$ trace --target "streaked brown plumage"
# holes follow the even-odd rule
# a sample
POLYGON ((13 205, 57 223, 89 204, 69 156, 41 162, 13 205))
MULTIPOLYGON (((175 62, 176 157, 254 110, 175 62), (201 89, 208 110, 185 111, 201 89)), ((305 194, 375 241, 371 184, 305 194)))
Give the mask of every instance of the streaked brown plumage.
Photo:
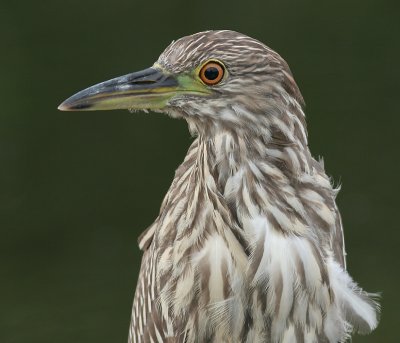
MULTIPOLYGON (((353 331, 368 332, 376 327, 378 304, 356 285, 346 271, 342 224, 335 200, 337 190, 333 189, 321 163, 313 159, 308 148, 302 96, 285 61, 276 53, 258 41, 239 33, 228 31, 207 31, 179 39, 166 49, 152 68, 140 74, 133 74, 92 87, 68 99, 60 108, 70 110, 124 108, 157 110, 188 121, 190 130, 196 137, 176 174, 156 220, 140 237, 139 244, 144 253, 133 306, 129 342, 331 342, 344 342, 353 331), (213 84, 199 78, 200 69, 210 61, 219 65, 225 73, 213 84)), ((210 80, 220 71, 208 69, 210 80)))

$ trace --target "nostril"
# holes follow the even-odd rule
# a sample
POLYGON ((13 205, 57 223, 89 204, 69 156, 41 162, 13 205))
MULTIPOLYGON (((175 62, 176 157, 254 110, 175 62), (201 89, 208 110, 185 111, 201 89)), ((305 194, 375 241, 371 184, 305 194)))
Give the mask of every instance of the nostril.
POLYGON ((133 85, 142 84, 140 85, 147 84, 153 84, 157 82, 154 80, 135 80, 128 83, 128 84, 133 85))
POLYGON ((141 81, 137 81, 136 83, 143 84, 152 84, 156 82, 155 80, 139 80, 141 81))

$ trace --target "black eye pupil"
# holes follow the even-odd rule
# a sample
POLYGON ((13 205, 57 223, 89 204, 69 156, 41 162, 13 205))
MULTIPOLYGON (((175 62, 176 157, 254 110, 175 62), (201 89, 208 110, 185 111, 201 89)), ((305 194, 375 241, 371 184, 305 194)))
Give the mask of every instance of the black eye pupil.
POLYGON ((209 80, 214 80, 218 78, 219 74, 219 70, 215 67, 208 67, 204 72, 204 76, 209 80))

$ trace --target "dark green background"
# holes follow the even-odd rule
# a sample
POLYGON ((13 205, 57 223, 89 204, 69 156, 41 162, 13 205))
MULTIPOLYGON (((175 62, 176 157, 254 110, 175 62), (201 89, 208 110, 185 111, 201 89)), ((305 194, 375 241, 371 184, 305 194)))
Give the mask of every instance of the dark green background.
POLYGON ((97 82, 150 66, 171 40, 205 29, 230 28, 257 38, 279 52, 289 63, 306 101, 311 150, 315 156, 324 156, 327 170, 334 180, 343 184, 338 200, 343 215, 348 255, 348 267, 353 277, 367 290, 383 292, 381 325, 371 336, 357 336, 352 342, 398 342, 399 318, 399 182, 399 57, 400 11, 395 1, 242 1, 126 1, 84 0, 10 1, 1 0, 0 13, 0 343, 38 342, 125 342, 130 318, 130 309, 140 261, 136 240, 138 235, 157 215, 160 203, 191 140, 185 122, 173 120, 159 114, 130 114, 126 111, 79 113, 65 113, 55 110, 60 102, 77 91, 97 82))

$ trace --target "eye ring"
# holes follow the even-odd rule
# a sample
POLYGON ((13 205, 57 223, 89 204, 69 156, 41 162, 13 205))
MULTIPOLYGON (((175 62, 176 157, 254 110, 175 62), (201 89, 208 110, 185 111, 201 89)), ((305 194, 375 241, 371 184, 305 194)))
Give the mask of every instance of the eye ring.
POLYGON ((200 70, 199 75, 200 79, 207 85, 211 85, 210 86, 218 84, 222 79, 224 75, 225 71, 223 65, 215 61, 210 61, 205 64, 204 64, 200 70))

